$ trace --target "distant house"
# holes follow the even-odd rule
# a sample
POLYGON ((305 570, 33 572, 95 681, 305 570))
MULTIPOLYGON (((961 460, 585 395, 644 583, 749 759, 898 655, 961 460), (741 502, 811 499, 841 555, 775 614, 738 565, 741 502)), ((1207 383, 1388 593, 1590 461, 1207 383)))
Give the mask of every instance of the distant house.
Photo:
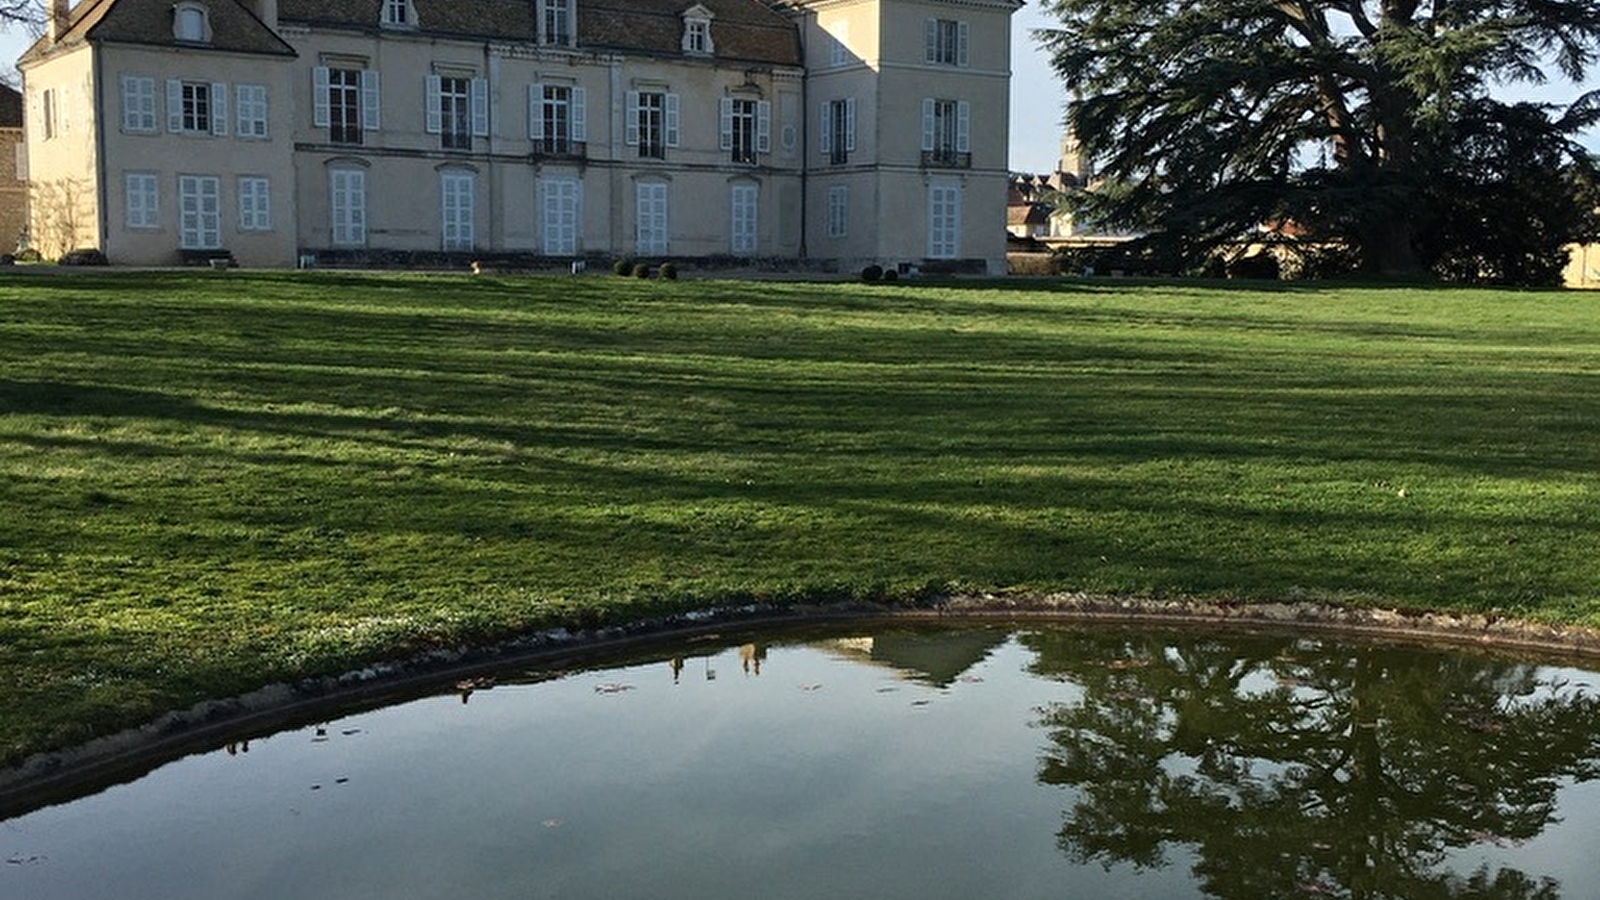
POLYGON ((76 246, 100 247, 114 263, 162 264, 225 251, 244 264, 264 266, 430 260, 456 264, 493 253, 553 260, 604 257, 824 260, 846 271, 867 263, 1004 272, 1003 214, 1010 68, 1010 19, 1022 0, 175 0, 51 0, 48 32, 18 62, 26 83, 35 244, 48 256, 76 246))
POLYGON ((1586 245, 1571 245, 1566 248, 1570 255, 1568 264, 1564 272, 1564 285, 1569 288, 1600 289, 1600 243, 1586 245))
POLYGON ((24 242, 27 225, 27 164, 23 130, 24 120, 22 94, 8 85, 0 84, 0 253, 8 253, 17 248, 24 242))

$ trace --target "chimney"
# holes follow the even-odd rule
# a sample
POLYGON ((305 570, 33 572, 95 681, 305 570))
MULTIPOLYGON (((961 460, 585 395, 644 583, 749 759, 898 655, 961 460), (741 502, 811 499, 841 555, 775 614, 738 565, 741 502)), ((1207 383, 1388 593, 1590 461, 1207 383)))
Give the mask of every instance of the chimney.
POLYGON ((51 0, 48 27, 48 34, 52 43, 59 41, 69 27, 71 0, 51 0))
POLYGON ((256 0, 253 4, 253 11, 257 18, 261 21, 270 29, 276 31, 279 25, 278 14, 278 0, 256 0))

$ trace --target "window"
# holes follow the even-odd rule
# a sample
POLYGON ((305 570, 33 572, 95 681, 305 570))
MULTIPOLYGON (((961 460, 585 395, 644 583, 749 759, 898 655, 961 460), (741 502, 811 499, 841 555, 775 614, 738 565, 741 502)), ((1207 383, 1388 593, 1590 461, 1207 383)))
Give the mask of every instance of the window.
POLYGON ((844 185, 833 185, 828 188, 826 213, 827 221, 827 233, 829 237, 839 238, 847 236, 848 226, 848 187, 844 185))
POLYGON ((41 104, 41 132, 43 140, 49 140, 60 136, 59 108, 60 104, 57 89, 51 88, 42 91, 41 104))
POLYGON ((848 162, 849 154, 855 150, 855 101, 853 97, 839 100, 825 101, 822 105, 822 116, 820 132, 820 149, 832 164, 843 164, 848 162))
POLYGON ((577 253, 581 204, 580 183, 577 179, 565 178, 542 179, 540 185, 543 228, 543 253, 550 256, 571 256, 577 253))
POLYGON ((730 152, 731 161, 743 163, 756 163, 758 154, 770 152, 770 102, 741 98, 721 98, 721 149, 730 152))
POLYGON ((331 243, 342 246, 363 246, 366 240, 365 173, 364 169, 346 169, 336 168, 330 170, 331 243))
POLYGON ((271 227, 269 178, 260 176, 240 176, 238 187, 239 231, 270 231, 271 227))
POLYGON ((193 43, 208 43, 211 38, 207 9, 198 3, 184 2, 173 7, 173 32, 175 40, 193 43))
POLYGON ((554 155, 582 155, 586 136, 585 91, 582 87, 532 84, 529 88, 529 135, 534 144, 535 152, 554 155))
POLYGON ((179 175, 180 247, 184 249, 215 249, 221 246, 220 179, 214 176, 179 175))
POLYGON ((964 67, 968 66, 968 22, 929 18, 925 24, 925 62, 932 64, 964 67))
POLYGON ((236 134, 242 138, 266 138, 268 134, 268 113, 267 90, 266 85, 240 84, 235 87, 236 125, 236 134))
POLYGON ((691 19, 686 21, 682 49, 687 53, 698 55, 708 55, 712 53, 712 46, 709 21, 702 19, 691 19))
POLYGON ((630 146, 637 146, 640 158, 664 159, 665 149, 679 146, 679 127, 680 116, 678 95, 657 91, 628 91, 626 99, 627 104, 625 142, 630 146))
POLYGON ((318 66, 313 69, 314 126, 329 128, 329 142, 341 144, 362 144, 364 132, 377 130, 379 126, 379 80, 377 71, 363 68, 318 66))
POLYGON ((169 79, 166 83, 167 98, 168 132, 195 135, 227 135, 227 90, 224 84, 169 79))
POLYGON ((155 78, 124 75, 121 77, 122 127, 124 132, 133 133, 154 133, 158 130, 156 90, 155 78))
POLYGON ((381 24, 388 27, 408 28, 415 27, 415 15, 409 0, 383 0, 381 15, 381 24))
POLYGON ((540 28, 540 42, 547 45, 572 46, 575 42, 574 38, 572 0, 539 0, 540 14, 539 20, 540 28))
POLYGON ((489 133, 487 83, 485 79, 450 75, 428 75, 427 80, 426 130, 441 135, 441 146, 446 149, 471 150, 473 136, 487 137, 489 133))
POLYGON ((956 184, 936 184, 929 185, 928 206, 928 257, 936 259, 949 259, 958 257, 961 198, 961 187, 956 184))
POLYGON ((757 246, 757 208, 758 187, 753 184, 735 184, 731 187, 730 198, 731 202, 730 217, 730 251, 737 256, 746 256, 754 253, 757 246))
POLYGON ((968 102, 942 99, 924 99, 923 104, 922 147, 924 164, 951 167, 967 167, 970 163, 970 106, 968 102))
POLYGON ((668 246, 668 233, 667 184, 659 182, 639 182, 636 186, 636 251, 641 254, 666 254, 668 246))
POLYGON ((835 67, 847 65, 853 60, 848 45, 848 21, 842 21, 831 26, 831 32, 829 36, 830 64, 835 67))
POLYGON ((446 171, 441 173, 442 246, 445 251, 472 250, 474 242, 473 214, 474 210, 474 175, 470 172, 446 171))
POLYGON ((125 178, 125 224, 130 229, 154 229, 159 227, 159 186, 157 176, 152 173, 126 173, 125 178))

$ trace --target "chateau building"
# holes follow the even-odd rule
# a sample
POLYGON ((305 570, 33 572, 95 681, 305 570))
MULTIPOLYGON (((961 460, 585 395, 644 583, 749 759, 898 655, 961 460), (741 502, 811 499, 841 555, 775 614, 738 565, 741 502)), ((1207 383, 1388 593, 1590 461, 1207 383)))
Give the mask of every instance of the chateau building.
POLYGON ((32 241, 48 258, 76 247, 98 247, 116 264, 165 265, 224 252, 252 266, 514 255, 557 261, 589 258, 826 260, 845 270, 869 263, 1004 273, 1010 18, 1017 0, 84 0, 54 0, 47 33, 22 56, 32 241))

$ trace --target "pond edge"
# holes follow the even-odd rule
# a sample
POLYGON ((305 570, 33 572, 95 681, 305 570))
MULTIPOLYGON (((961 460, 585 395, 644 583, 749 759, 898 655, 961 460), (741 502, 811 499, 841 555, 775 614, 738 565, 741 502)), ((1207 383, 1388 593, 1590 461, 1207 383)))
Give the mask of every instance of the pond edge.
POLYGON ((317 719, 323 713, 516 665, 562 666, 656 642, 712 636, 727 628, 750 629, 802 624, 824 625, 859 620, 1046 620, 1213 627, 1229 631, 1291 633, 1304 630, 1374 639, 1416 641, 1551 655, 1555 662, 1600 660, 1600 629, 1543 623, 1488 613, 1476 614, 1355 607, 1323 602, 1236 602, 1106 596, 1065 592, 1044 594, 973 594, 939 598, 914 606, 866 603, 814 605, 754 605, 702 610, 588 630, 546 629, 492 645, 438 649, 403 660, 377 663, 344 674, 271 685, 235 697, 201 702, 187 709, 170 712, 150 722, 68 748, 35 754, 18 766, 0 770, 0 821, 129 781, 174 758, 213 747, 223 737, 249 731, 272 730, 317 719))

